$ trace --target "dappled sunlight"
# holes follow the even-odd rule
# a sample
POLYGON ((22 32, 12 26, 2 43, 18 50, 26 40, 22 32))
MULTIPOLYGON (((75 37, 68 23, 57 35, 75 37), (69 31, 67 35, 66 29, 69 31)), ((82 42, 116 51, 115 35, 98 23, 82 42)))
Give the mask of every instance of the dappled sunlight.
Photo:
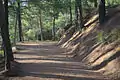
POLYGON ((62 73, 49 72, 42 72, 44 73, 40 72, 29 72, 32 74, 37 74, 38 76, 42 74, 44 75, 48 75, 50 76, 45 76, 49 78, 49 77, 53 77, 51 75, 53 75, 59 78, 61 76, 65 77, 63 76, 65 76, 69 78, 69 77, 78 78, 94 78, 92 79, 97 78, 99 79, 99 76, 96 75, 92 76, 94 75, 82 74, 76 74, 71 72, 65 73, 65 74, 61 72, 62 73))
POLYGON ((33 63, 48 63, 52 64, 52 63, 65 64, 70 64, 67 62, 62 61, 50 60, 23 60, 19 62, 25 63, 23 62, 27 63, 25 62, 30 63, 32 64, 33 63))
POLYGON ((85 78, 89 80, 89 79, 93 79, 93 80, 97 78, 98 80, 100 76, 101 77, 98 73, 91 70, 87 70, 83 68, 85 68, 85 65, 84 64, 74 60, 72 58, 68 58, 65 53, 64 51, 65 50, 61 51, 62 49, 57 47, 58 48, 54 47, 53 47, 50 45, 47 46, 44 46, 40 48, 35 49, 35 52, 33 49, 37 47, 33 47, 32 51, 31 49, 21 51, 15 54, 14 53, 16 61, 18 61, 20 63, 21 69, 20 76, 24 76, 41 78, 50 78, 67 79, 85 79, 85 78), (21 74, 22 71, 23 74, 21 74), (41 50, 36 50, 39 49, 41 50), (97 74, 99 75, 96 75, 97 74))
POLYGON ((97 14, 93 16, 85 25, 86 27, 88 25, 97 19, 98 19, 99 15, 100 14, 97 14))
POLYGON ((92 65, 94 66, 100 64, 105 60, 109 59, 109 56, 110 58, 113 54, 114 56, 115 51, 111 51, 109 52, 105 55, 104 55, 100 58, 94 63, 92 65))
POLYGON ((34 59, 28 60, 30 59, 26 60, 28 59, 24 60, 23 58, 23 60, 19 60, 19 62, 24 63, 32 63, 30 64, 35 63, 43 64, 41 63, 49 64, 47 63, 52 64, 59 64, 63 65, 61 64, 70 66, 73 65, 77 66, 82 65, 78 62, 76 62, 74 61, 72 62, 64 60, 65 61, 57 60, 53 60, 55 59, 51 60, 47 59, 49 60, 45 59, 47 60, 37 59, 32 60, 34 59))
POLYGON ((66 42, 62 45, 63 48, 68 47, 67 45, 80 34, 79 30, 78 32, 74 33, 72 37, 66 42))
POLYGON ((58 80, 115 80, 120 79, 120 0, 0 0, 0 29, 1 27, 0 34, 0 49, 1 47, 0 54, 1 52, 0 59, 0 71, 5 70, 5 72, 0 73, 0 80, 58 80), (1 76, 5 76, 5 79, 2 79, 1 76))
POLYGON ((29 43, 23 42, 25 43, 17 43, 17 45, 27 45, 30 46, 28 45, 35 46, 41 45, 36 42, 27 42, 29 43))

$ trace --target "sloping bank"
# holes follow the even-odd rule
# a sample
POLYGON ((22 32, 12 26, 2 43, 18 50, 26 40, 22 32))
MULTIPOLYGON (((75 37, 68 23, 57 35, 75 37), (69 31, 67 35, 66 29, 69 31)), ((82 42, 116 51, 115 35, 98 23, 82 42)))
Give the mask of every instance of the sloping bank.
POLYGON ((69 29, 68 30, 63 36, 59 42, 59 45, 63 48, 65 48, 69 50, 68 54, 73 56, 76 59, 84 63, 88 66, 88 69, 90 69, 102 72, 104 75, 108 75, 112 78, 116 78, 120 77, 120 6, 116 7, 118 8, 114 8, 108 9, 108 11, 107 20, 104 25, 100 26, 99 25, 98 19, 98 15, 94 15, 85 25, 88 25, 87 29, 80 33, 81 32, 74 32, 74 26, 73 26, 69 29))

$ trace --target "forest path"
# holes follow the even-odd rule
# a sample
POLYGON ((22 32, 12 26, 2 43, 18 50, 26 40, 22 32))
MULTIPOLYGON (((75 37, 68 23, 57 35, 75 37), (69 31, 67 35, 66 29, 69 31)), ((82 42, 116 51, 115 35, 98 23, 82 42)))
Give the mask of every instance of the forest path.
POLYGON ((55 43, 51 42, 42 42, 38 43, 26 43, 20 44, 18 47, 22 50, 19 50, 15 55, 14 53, 15 59, 16 61, 20 63, 19 66, 20 66, 19 73, 18 77, 12 77, 8 80, 105 80, 101 74, 97 72, 90 70, 85 70, 84 68, 85 66, 81 63, 71 58, 69 58, 66 56, 66 52, 65 49, 63 49, 55 45, 55 43))

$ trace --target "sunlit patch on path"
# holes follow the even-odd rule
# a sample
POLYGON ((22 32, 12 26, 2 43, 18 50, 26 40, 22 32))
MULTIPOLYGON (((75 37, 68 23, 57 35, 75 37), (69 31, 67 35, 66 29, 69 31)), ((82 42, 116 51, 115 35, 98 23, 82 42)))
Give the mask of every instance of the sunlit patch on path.
POLYGON ((12 78, 10 79, 13 80, 45 80, 105 80, 103 76, 99 73, 94 71, 89 70, 85 70, 85 66, 84 64, 74 60, 74 59, 66 57, 66 55, 62 53, 65 53, 65 50, 60 48, 54 44, 53 46, 53 43, 44 43, 46 44, 41 43, 37 43, 33 45, 31 44, 21 44, 20 43, 19 48, 24 48, 20 50, 13 56, 15 56, 15 60, 20 63, 20 70, 18 72, 18 77, 12 78))

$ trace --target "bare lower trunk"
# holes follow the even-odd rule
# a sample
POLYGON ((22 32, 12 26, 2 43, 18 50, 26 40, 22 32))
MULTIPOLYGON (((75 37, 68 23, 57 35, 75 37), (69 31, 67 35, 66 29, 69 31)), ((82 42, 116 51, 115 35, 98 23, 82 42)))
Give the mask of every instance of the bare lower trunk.
POLYGON ((105 20, 106 11, 105 8, 105 0, 100 0, 99 3, 99 20, 100 24, 103 24, 105 20))
POLYGON ((75 0, 75 19, 76 29, 78 29, 78 9, 77 4, 77 0, 75 0))
POLYGON ((20 8, 21 10, 20 6, 20 2, 18 2, 18 21, 19 33, 19 41, 22 42, 23 40, 22 30, 21 17, 21 12, 20 8))
POLYGON ((40 33, 41 41, 43 41, 43 30, 42 17, 41 10, 39 10, 39 15, 40 27, 40 33))
POLYGON ((69 8, 70 12, 70 24, 72 24, 72 6, 71 8, 72 4, 71 6, 71 0, 70 0, 70 4, 69 8))
POLYGON ((81 0, 76 0, 75 3, 75 8, 76 20, 76 25, 79 29, 82 29, 84 26, 83 22, 82 9, 82 5, 81 0), (78 26, 79 26, 80 27, 78 27, 78 26))
POLYGON ((79 14, 79 20, 80 24, 79 22, 80 28, 81 30, 84 26, 83 21, 82 8, 82 4, 81 0, 78 0, 78 4, 79 14))
POLYGON ((55 40, 55 17, 53 17, 53 26, 52 30, 53 40, 55 40))
POLYGON ((16 45, 17 32, 17 20, 18 16, 19 15, 15 14, 15 18, 14 31, 14 45, 16 45))
POLYGON ((94 7, 98 8, 97 7, 98 5, 97 0, 94 0, 94 7))

